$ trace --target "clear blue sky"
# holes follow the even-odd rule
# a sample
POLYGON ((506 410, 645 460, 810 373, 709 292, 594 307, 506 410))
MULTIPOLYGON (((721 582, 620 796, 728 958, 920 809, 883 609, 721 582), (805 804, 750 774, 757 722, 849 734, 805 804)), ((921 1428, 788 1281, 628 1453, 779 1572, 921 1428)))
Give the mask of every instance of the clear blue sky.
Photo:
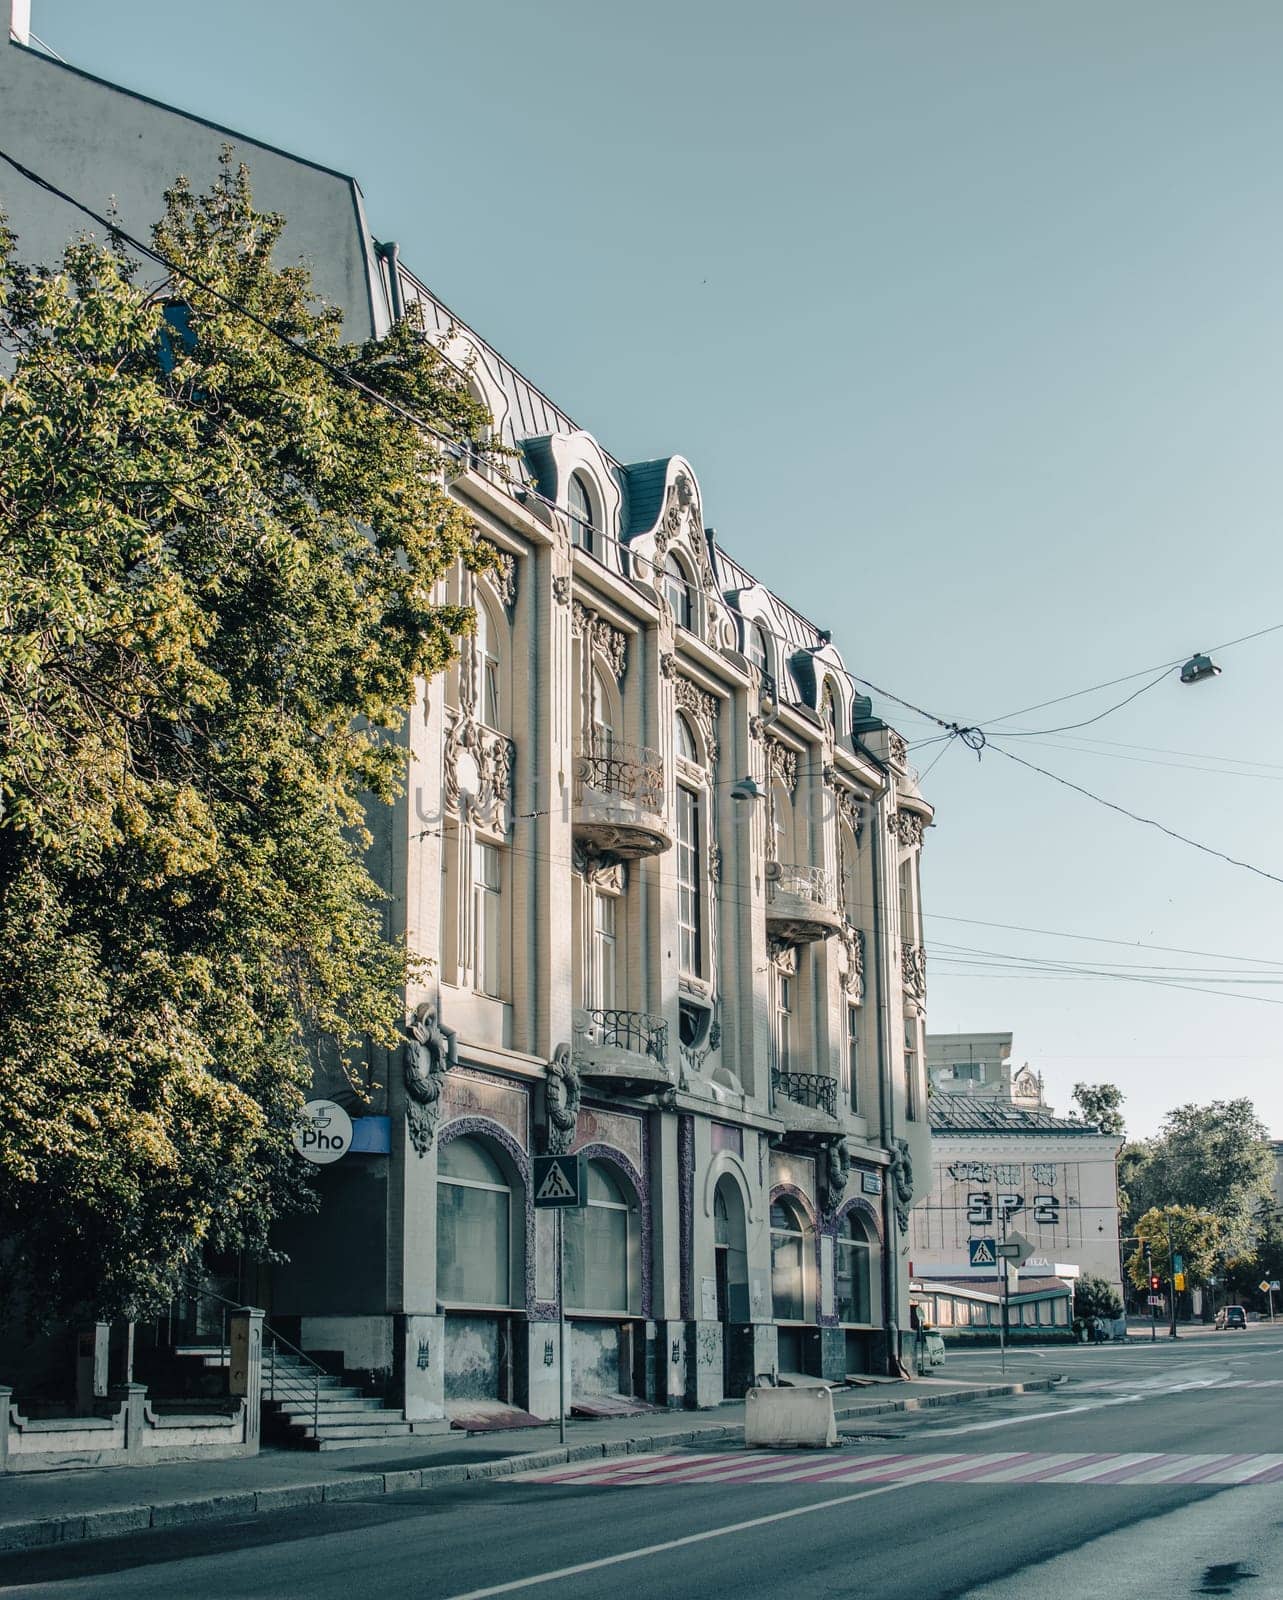
MULTIPOLYGON (((743 562, 833 632, 853 670, 919 704, 972 724, 1283 621, 1279 404, 1283 383, 1283 9, 1275 0, 956 4, 653 0, 647 7, 553 0, 454 5, 34 0, 34 30, 73 63, 358 176, 372 225, 440 295, 624 460, 681 451, 700 474, 708 520, 743 562)), ((989 753, 981 760, 953 746, 929 775, 938 817, 924 862, 933 1031, 1010 1029, 1062 1108, 1076 1078, 1121 1084, 1133 1133, 1149 1133, 1173 1104, 1246 1093, 1282 1137, 1283 887, 1198 854, 989 753), (967 972, 946 958, 945 945, 1081 963, 1177 964, 1176 984, 1213 969, 1240 979, 1215 996, 1138 983, 967 972), (964 918, 1230 955, 1235 961, 1082 942, 945 919, 964 918)), ((1022 739, 1010 747, 1098 793, 1282 876, 1283 733, 1278 710, 1283 632, 1226 651, 1222 678, 1189 690, 1172 678, 1082 734, 1113 744, 1022 739)), ((1043 729, 1103 711, 1133 684, 1009 723, 1043 729)))

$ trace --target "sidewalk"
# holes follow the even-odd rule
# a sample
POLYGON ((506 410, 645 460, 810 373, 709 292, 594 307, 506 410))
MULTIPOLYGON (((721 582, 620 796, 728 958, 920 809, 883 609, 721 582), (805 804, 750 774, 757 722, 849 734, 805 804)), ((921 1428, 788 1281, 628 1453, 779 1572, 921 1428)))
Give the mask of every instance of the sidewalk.
MULTIPOLYGON (((666 1449, 743 1437, 744 1404, 734 1401, 707 1412, 672 1411, 605 1420, 567 1422, 567 1446, 557 1444, 557 1424, 499 1434, 409 1438, 387 1445, 325 1453, 265 1449, 256 1457, 241 1460, 180 1462, 134 1468, 97 1468, 0 1476, 0 1551, 38 1547, 316 1504, 427 1489, 597 1457, 666 1449)), ((931 1377, 840 1391, 834 1397, 839 1422, 1051 1388, 1057 1377, 1013 1362, 1007 1383, 974 1383, 931 1377)))

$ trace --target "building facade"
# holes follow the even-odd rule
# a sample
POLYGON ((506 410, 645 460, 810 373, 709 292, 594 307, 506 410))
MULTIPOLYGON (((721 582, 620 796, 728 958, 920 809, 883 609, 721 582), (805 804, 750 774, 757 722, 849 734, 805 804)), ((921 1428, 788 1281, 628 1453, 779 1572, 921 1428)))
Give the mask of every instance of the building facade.
POLYGON ((958 1302, 945 1314, 962 1326, 993 1327, 996 1312, 982 1305, 995 1297, 998 1281, 993 1262, 971 1263, 971 1242, 1001 1237, 1004 1230, 1026 1237, 1035 1248, 1010 1289, 1022 1309, 1012 1326, 1030 1328, 1067 1322, 1069 1284, 1088 1273, 1105 1279, 1122 1295, 1115 1159, 1123 1141, 1079 1121, 1057 1116, 1044 1102, 1041 1078, 1027 1066, 1012 1069, 1010 1033, 929 1035, 927 1045, 932 1158, 930 1178, 912 1212, 911 1257, 918 1298, 933 1295, 958 1302), (960 1308, 970 1299, 982 1306, 978 1314, 960 1308), (949 1293, 970 1286, 981 1294, 949 1293))
MULTIPOLYGON (((612 455, 449 311, 366 227, 355 183, 235 136, 260 198, 290 218, 283 247, 304 257, 360 335, 417 308, 426 334, 469 376, 511 458, 460 460, 452 488, 495 553, 488 572, 454 571, 439 598, 475 608, 476 629, 447 673, 425 685, 404 729, 405 797, 375 819, 374 871, 390 893, 389 932, 427 959, 426 979, 406 994, 406 1046, 378 1060, 362 1093, 322 1072, 313 1092, 344 1105, 356 1125, 351 1151, 317 1172, 321 1211, 281 1229, 285 1262, 259 1272, 256 1292, 272 1324, 329 1364, 363 1375, 423 1424, 510 1409, 556 1414, 560 1327, 552 1214, 532 1205, 532 1157, 558 1151, 587 1158, 588 1205, 565 1215, 565 1309, 573 1396, 703 1405, 740 1393, 760 1374, 885 1372, 909 1361, 909 1208, 929 1161, 919 857, 930 816, 900 737, 853 688, 836 643, 736 563, 708 528, 696 470, 681 456, 629 464, 612 455)), ((126 226, 144 230, 180 165, 198 184, 212 174, 227 132, 86 76, 11 42, 0 70, 6 144, 40 173, 95 204, 115 193, 126 226)), ((3 201, 29 257, 49 256, 78 223, 48 195, 6 180, 3 201)))

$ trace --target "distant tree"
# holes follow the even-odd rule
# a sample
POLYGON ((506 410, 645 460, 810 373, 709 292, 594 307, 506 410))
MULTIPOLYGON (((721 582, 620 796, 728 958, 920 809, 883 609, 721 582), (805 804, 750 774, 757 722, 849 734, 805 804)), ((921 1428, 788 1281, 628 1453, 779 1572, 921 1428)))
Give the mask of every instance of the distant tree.
POLYGON ((1121 1298, 1107 1280, 1098 1276, 1088 1274, 1080 1277, 1074 1287, 1074 1310, 1076 1316, 1087 1317, 1099 1316, 1107 1320, 1112 1320, 1122 1315, 1123 1309, 1121 1298))
POLYGON ((1148 1143, 1149 1159, 1129 1176, 1133 1211, 1176 1205, 1214 1214, 1221 1225, 1223 1249, 1239 1255, 1250 1249, 1256 1212, 1272 1191, 1273 1155, 1267 1132, 1249 1099, 1242 1098, 1200 1106, 1188 1104, 1169 1111, 1157 1138, 1148 1143))
POLYGON ((1125 1096, 1118 1087, 1108 1083, 1096 1085, 1079 1083, 1074 1086, 1073 1097, 1078 1106, 1083 1121, 1098 1128, 1104 1134, 1122 1136, 1126 1126, 1120 1109, 1125 1096))
POLYGON ((1152 1269, 1166 1281, 1172 1276, 1172 1255, 1181 1255, 1188 1288, 1208 1283, 1213 1275, 1223 1239, 1222 1224, 1214 1214, 1189 1206, 1170 1206, 1164 1209, 1153 1208, 1140 1217, 1135 1227, 1139 1243, 1127 1261, 1128 1277, 1137 1288, 1147 1288, 1147 1272, 1143 1245, 1149 1244, 1152 1269))
POLYGON ((384 895, 366 866, 369 820, 400 792, 408 753, 402 725, 420 682, 449 663, 473 614, 438 602, 438 582, 460 558, 477 567, 493 560, 446 487, 449 458, 414 418, 461 442, 481 437, 486 418, 459 375, 407 320, 376 342, 344 344, 339 313, 316 303, 306 270, 272 265, 284 219, 255 212, 246 175, 228 166, 208 195, 177 185, 153 237, 175 275, 144 272, 113 243, 72 243, 59 270, 24 271, 0 225, 0 891, 0 1267, 29 1303, 60 1314, 140 1315, 164 1302, 206 1247, 263 1249, 272 1218, 303 1183, 290 1132, 317 1060, 348 1064, 358 1086, 398 1039, 412 954, 385 933, 384 895), (327 367, 391 398, 399 412, 374 403, 327 367))
POLYGON ((1125 1236, 1134 1233, 1136 1220, 1149 1207, 1147 1201, 1148 1168, 1153 1158, 1152 1142, 1145 1141, 1125 1144, 1119 1152, 1117 1160, 1117 1188, 1121 1230, 1125 1236))
MULTIPOLYGON (((1265 1310, 1270 1302, 1268 1292, 1262 1292, 1259 1287, 1262 1281, 1283 1281, 1283 1229, 1277 1216, 1268 1214, 1257 1219, 1254 1243, 1251 1250, 1226 1262, 1225 1277, 1227 1294, 1241 1303, 1265 1310)), ((1277 1292, 1273 1296, 1276 1315, 1283 1314, 1283 1295, 1277 1292)))

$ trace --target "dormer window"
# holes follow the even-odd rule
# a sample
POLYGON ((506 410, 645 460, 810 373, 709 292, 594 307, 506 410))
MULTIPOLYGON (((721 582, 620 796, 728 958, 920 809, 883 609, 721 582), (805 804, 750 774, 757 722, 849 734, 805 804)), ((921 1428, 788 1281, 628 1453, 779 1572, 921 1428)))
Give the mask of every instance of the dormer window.
POLYGON ((769 656, 766 632, 761 623, 754 623, 749 626, 747 638, 747 654, 750 664, 763 676, 769 676, 769 656))
POLYGON ((670 553, 665 558, 663 569, 663 592, 678 625, 689 630, 692 623, 692 601, 690 584, 685 571, 677 557, 670 553))
POLYGON ((586 486, 580 474, 575 473, 570 477, 567 488, 567 504, 572 544, 590 554, 595 554, 595 539, 592 503, 586 486))

